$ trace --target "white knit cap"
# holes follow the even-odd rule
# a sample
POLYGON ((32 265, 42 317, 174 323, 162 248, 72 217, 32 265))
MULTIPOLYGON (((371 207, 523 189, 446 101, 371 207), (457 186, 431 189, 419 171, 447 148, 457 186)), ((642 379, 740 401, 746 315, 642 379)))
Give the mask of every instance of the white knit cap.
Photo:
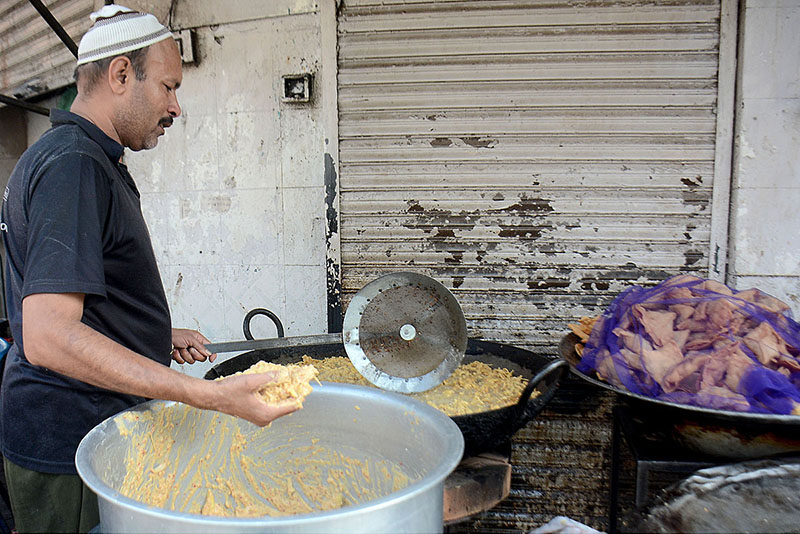
POLYGON ((98 11, 90 15, 93 25, 82 38, 79 45, 77 66, 111 56, 115 56, 146 47, 173 36, 168 29, 158 22, 157 18, 151 14, 141 13, 126 7, 112 4, 106 5, 98 11))

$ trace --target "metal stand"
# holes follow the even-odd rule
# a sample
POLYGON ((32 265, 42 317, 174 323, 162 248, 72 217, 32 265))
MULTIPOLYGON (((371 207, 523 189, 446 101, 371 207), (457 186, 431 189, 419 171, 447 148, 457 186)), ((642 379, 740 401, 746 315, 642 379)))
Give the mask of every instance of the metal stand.
POLYGON ((620 460, 621 444, 623 436, 635 462, 635 511, 641 511, 647 502, 650 472, 654 471, 678 473, 691 473, 703 468, 719 464, 719 460, 715 461, 698 453, 689 453, 673 443, 663 440, 660 444, 648 443, 643 437, 646 432, 634 427, 635 423, 629 407, 617 404, 612 411, 612 437, 609 524, 609 534, 617 533, 617 512, 619 496, 620 460))
POLYGON ((465 521, 479 513, 489 510, 508 497, 510 490, 512 466, 510 462, 511 452, 511 440, 491 450, 471 457, 463 458, 457 469, 446 478, 444 485, 444 518, 445 533, 448 527, 465 521))

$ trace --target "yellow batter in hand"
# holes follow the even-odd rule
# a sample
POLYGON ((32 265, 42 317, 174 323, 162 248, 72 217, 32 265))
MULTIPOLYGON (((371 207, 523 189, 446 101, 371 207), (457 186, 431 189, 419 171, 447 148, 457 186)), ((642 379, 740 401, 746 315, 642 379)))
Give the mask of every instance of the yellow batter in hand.
POLYGON ((273 373, 275 380, 266 384, 258 392, 260 397, 266 404, 275 405, 291 402, 301 407, 304 400, 312 390, 311 381, 317 377, 318 373, 317 369, 312 365, 291 364, 285 366, 264 361, 260 361, 245 370, 231 375, 263 373, 273 373))

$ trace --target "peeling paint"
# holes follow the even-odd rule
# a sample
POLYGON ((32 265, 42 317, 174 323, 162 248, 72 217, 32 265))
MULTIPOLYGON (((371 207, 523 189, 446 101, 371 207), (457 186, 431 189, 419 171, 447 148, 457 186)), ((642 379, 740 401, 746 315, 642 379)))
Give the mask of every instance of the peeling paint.
POLYGON ((610 284, 606 281, 591 280, 586 280, 581 283, 580 288, 585 291, 608 291, 610 288, 610 284))
POLYGON ((439 228, 433 238, 436 239, 452 238, 456 236, 453 229, 445 228, 439 228))
POLYGON ((532 279, 527 281, 527 285, 528 289, 547 290, 569 288, 571 282, 567 279, 545 278, 547 279, 532 279))
POLYGON ((406 202, 408 206, 407 210, 409 213, 414 212, 424 212, 424 208, 416 201, 412 200, 410 200, 406 202))
POLYGON ((329 236, 338 232, 338 216, 336 207, 337 189, 337 177, 333 159, 330 153, 325 153, 324 158, 325 201, 326 207, 327 230, 329 236))
POLYGON ((691 189, 681 191, 681 198, 684 205, 691 207, 699 211, 704 211, 708 206, 710 198, 710 191, 700 190, 696 188, 689 188, 691 189))
POLYGON ((548 200, 540 198, 529 198, 524 194, 519 195, 519 202, 515 203, 504 208, 489 210, 495 212, 517 212, 524 213, 529 212, 546 213, 550 213, 554 211, 554 209, 548 200))
POLYGON ((689 250, 684 252, 685 263, 684 264, 688 267, 694 265, 705 257, 705 254, 702 252, 689 250))
POLYGON ((466 144, 475 148, 492 148, 496 145, 497 141, 494 139, 485 138, 477 137, 462 137, 461 140, 466 144))
POLYGON ((698 227, 695 225, 690 223, 686 225, 686 230, 683 234, 687 242, 691 241, 692 237, 691 233, 698 227))
MULTIPOLYGON (((341 332, 343 319, 342 289, 339 263, 332 256, 326 255, 327 314, 328 332, 341 332)), ((337 199, 337 185, 338 179, 333 158, 330 153, 324 153, 324 174, 326 217, 326 240, 327 248, 330 252, 332 241, 338 237, 339 225, 337 199)))
POLYGON ((532 227, 522 228, 524 227, 507 227, 501 226, 501 229, 497 235, 504 238, 524 238, 528 239, 533 238, 537 238, 541 236, 541 232, 538 228, 532 227))
POLYGON ((461 264, 463 259, 463 252, 450 252, 451 256, 448 258, 447 256, 444 260, 446 264, 461 264))
POLYGON ((703 182, 702 176, 698 175, 694 177, 694 179, 686 177, 681 179, 681 183, 687 186, 691 189, 694 189, 701 186, 703 182))

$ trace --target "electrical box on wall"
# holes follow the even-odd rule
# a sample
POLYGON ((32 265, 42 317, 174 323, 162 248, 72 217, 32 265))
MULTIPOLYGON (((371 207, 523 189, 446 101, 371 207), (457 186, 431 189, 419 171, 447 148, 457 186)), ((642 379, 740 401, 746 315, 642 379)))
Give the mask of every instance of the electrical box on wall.
POLYGON ((302 74, 282 75, 281 94, 281 102, 304 103, 310 102, 311 97, 312 75, 308 73, 302 74))
POLYGON ((195 63, 195 58, 193 42, 194 39, 193 30, 182 30, 173 32, 176 43, 178 44, 182 59, 182 63, 195 63))

